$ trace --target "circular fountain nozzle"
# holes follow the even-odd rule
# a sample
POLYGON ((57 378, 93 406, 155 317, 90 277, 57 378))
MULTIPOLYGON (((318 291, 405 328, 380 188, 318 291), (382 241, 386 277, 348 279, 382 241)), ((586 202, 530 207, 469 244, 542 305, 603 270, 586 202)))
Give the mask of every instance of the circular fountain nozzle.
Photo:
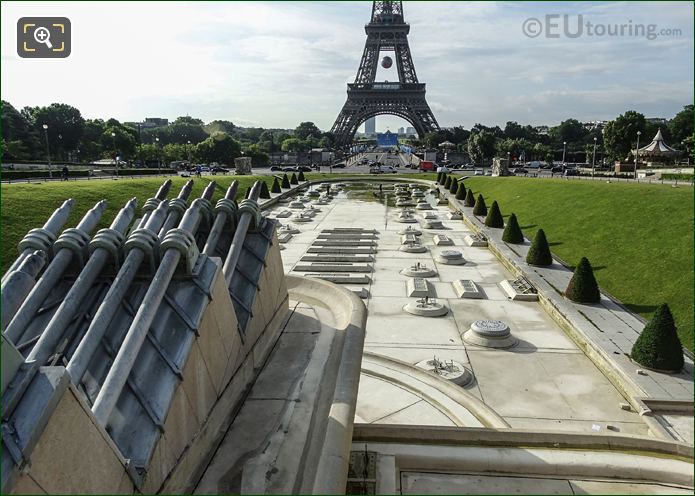
POLYGON ((400 271, 400 274, 410 277, 417 277, 422 278, 433 277, 437 275, 437 272, 433 269, 426 267, 425 265, 418 262, 410 267, 408 267, 400 271))
POLYGON ((434 259, 439 263, 450 265, 464 265, 467 261, 463 257, 461 252, 457 250, 442 250, 434 259))
POLYGON ((509 348, 517 344, 518 340, 511 333, 509 326, 501 320, 477 320, 472 323, 468 331, 463 334, 463 340, 467 343, 490 348, 509 348))
POLYGON ((426 317, 439 317, 448 314, 448 308, 435 300, 426 297, 407 304, 402 308, 406 312, 414 315, 426 317))

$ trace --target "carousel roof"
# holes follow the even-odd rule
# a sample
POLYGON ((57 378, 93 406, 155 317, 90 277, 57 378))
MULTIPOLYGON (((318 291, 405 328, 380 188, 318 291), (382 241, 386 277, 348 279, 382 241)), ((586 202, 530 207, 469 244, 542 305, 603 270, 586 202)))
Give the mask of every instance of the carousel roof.
POLYGON ((651 143, 643 147, 639 148, 639 153, 642 154, 665 155, 670 155, 679 153, 679 152, 666 144, 662 135, 660 128, 651 143))

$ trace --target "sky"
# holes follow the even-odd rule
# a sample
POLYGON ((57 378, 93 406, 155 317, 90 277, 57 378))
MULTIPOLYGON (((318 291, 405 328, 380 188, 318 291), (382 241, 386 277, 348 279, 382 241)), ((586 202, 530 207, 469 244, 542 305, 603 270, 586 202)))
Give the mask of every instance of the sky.
MULTIPOLYGON (((236 125, 294 129, 300 121, 311 121, 328 131, 346 99, 346 83, 353 82, 366 39, 364 28, 371 14, 371 2, 2 2, 0 9, 1 96, 18 108, 61 102, 77 107, 85 118, 114 118, 124 121, 139 121, 147 117, 195 116, 207 122, 216 119, 232 120, 236 125), (68 16, 72 25, 72 54, 66 59, 20 59, 16 49, 17 19, 27 16, 68 16)), ((504 125, 509 120, 535 125, 554 125, 570 117, 585 121, 608 120, 631 108, 651 117, 671 117, 685 105, 693 103, 693 2, 404 2, 404 18, 411 26, 409 42, 419 81, 427 83, 427 98, 440 126, 504 125), (602 35, 598 27, 653 25, 657 35, 654 40, 642 35, 602 35)), ((377 117, 378 131, 409 125, 395 116, 377 117)), ((395 66, 378 72, 378 80, 398 80, 395 66)))

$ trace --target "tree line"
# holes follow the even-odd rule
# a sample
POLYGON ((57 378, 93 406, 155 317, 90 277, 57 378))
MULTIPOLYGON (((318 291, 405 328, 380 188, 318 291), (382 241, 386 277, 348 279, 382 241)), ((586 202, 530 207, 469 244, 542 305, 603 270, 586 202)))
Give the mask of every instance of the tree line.
POLYGON ((188 116, 179 117, 167 126, 151 127, 123 123, 115 119, 84 119, 78 109, 66 104, 56 103, 43 107, 25 107, 19 111, 7 101, 1 102, 2 136, 1 150, 3 161, 45 161, 49 154, 55 162, 89 163, 102 159, 115 159, 142 164, 157 162, 168 163, 179 160, 233 165, 234 157, 251 156, 254 166, 268 165, 270 153, 282 151, 298 152, 317 147, 331 147, 332 136, 319 130, 313 122, 302 122, 293 130, 236 127, 231 121, 215 120, 206 124, 202 120, 188 116))
MULTIPOLYGON (((293 130, 237 127, 232 121, 215 120, 206 124, 202 120, 188 116, 179 117, 166 126, 146 128, 112 119, 84 119, 78 109, 67 104, 57 103, 42 107, 25 107, 19 111, 8 102, 1 102, 2 135, 1 149, 3 161, 45 161, 49 152, 53 160, 84 163, 115 158, 141 164, 187 160, 198 162, 215 162, 231 165, 235 157, 250 156, 255 166, 268 165, 270 152, 304 152, 312 148, 331 148, 334 142, 331 132, 322 132, 313 122, 302 122, 293 130)), ((561 158, 564 152, 567 162, 589 162, 596 142, 597 160, 626 160, 635 146, 637 131, 641 132, 641 144, 646 145, 660 128, 668 144, 688 154, 693 150, 693 105, 688 105, 666 123, 650 122, 640 112, 628 111, 602 126, 587 127, 576 119, 568 119, 546 130, 510 121, 503 128, 476 124, 469 130, 459 126, 431 133, 409 140, 412 145, 435 148, 445 141, 451 142, 456 150, 466 152, 475 164, 498 156, 550 162, 561 158)))
POLYGON ((456 150, 467 153, 476 165, 495 156, 505 157, 509 155, 515 160, 551 162, 560 159, 564 153, 567 162, 591 162, 596 142, 596 161, 631 160, 631 153, 637 143, 637 132, 641 132, 640 147, 648 144, 660 129, 667 143, 683 152, 683 156, 691 154, 693 149, 693 105, 687 105, 671 119, 663 124, 647 120, 643 114, 635 111, 627 111, 604 125, 598 124, 590 128, 573 118, 562 121, 559 125, 544 130, 512 121, 507 122, 504 128, 475 124, 470 131, 460 126, 426 134, 421 141, 424 146, 434 148, 447 141, 454 144, 456 150))

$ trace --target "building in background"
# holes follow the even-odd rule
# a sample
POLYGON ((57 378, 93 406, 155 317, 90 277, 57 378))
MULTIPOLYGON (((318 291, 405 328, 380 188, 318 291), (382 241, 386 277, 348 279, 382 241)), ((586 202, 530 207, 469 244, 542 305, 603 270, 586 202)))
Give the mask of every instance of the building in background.
POLYGON ((376 132, 376 121, 375 117, 371 117, 365 121, 365 134, 368 136, 373 136, 376 132))

